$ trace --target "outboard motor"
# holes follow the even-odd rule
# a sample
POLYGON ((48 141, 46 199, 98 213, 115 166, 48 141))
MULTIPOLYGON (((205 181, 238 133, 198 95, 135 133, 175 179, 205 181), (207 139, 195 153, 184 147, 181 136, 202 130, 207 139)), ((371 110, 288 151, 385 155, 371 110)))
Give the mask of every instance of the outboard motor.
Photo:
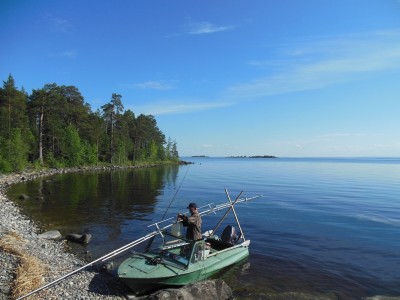
POLYGON ((221 236, 221 240, 224 242, 229 244, 232 245, 238 240, 238 236, 236 233, 235 227, 231 225, 228 225, 223 231, 221 236))

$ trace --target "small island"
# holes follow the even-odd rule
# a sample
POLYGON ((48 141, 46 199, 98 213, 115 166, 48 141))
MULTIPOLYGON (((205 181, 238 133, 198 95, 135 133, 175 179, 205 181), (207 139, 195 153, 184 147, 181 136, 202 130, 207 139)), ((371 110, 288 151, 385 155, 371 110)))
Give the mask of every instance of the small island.
POLYGON ((230 156, 227 158, 277 158, 276 156, 268 155, 259 155, 255 156, 230 156))

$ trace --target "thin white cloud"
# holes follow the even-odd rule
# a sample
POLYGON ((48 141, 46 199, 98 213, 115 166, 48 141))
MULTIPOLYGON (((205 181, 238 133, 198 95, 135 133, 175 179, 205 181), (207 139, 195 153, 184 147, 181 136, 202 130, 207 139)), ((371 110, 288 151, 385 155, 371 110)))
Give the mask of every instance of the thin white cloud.
POLYGON ((172 82, 162 81, 146 81, 146 82, 130 84, 121 84, 121 87, 124 88, 143 89, 156 90, 168 90, 173 89, 174 86, 172 82))
POLYGON ((317 138, 330 138, 345 137, 349 137, 353 135, 350 133, 328 133, 330 134, 325 134, 317 136, 317 138))
POLYGON ((345 138, 349 137, 351 138, 358 137, 362 137, 371 136, 371 134, 363 133, 347 133, 343 132, 345 133, 330 133, 317 136, 317 138, 345 138))
POLYGON ((218 25, 208 22, 191 22, 191 23, 184 24, 181 32, 169 34, 164 37, 169 38, 173 38, 188 35, 199 35, 210 34, 228 31, 233 30, 237 27, 234 25, 218 25))
POLYGON ((204 102, 198 101, 194 102, 184 101, 185 100, 179 101, 161 101, 157 103, 152 103, 151 105, 139 106, 135 106, 135 110, 145 114, 157 115, 176 114, 189 113, 208 110, 212 109, 225 107, 231 105, 231 103, 223 102, 204 102))
MULTIPOLYGON (((275 60, 250 61, 249 65, 260 67, 273 66, 265 69, 271 75, 258 78, 229 87, 216 96, 218 100, 214 102, 204 101, 166 101, 143 107, 139 110, 153 115, 187 113, 231 106, 238 102, 253 100, 276 94, 280 94, 319 89, 329 86, 370 77, 382 72, 393 71, 400 71, 400 30, 377 32, 362 35, 328 39, 320 39, 314 43, 309 41, 294 44, 290 47, 286 43, 284 48, 279 48, 280 54, 275 60)), ((131 86, 137 88, 145 88, 162 89, 165 83, 168 87, 168 83, 150 81, 131 86)), ((322 136, 318 138, 345 138, 348 133, 334 133, 329 135, 322 136)))
POLYGON ((67 20, 59 18, 56 18, 54 21, 54 23, 56 30, 64 32, 70 32, 70 31, 73 27, 71 23, 67 20))
POLYGON ((232 30, 236 27, 232 25, 219 26, 208 22, 196 22, 194 23, 187 24, 187 33, 193 35, 208 34, 232 30))
POLYGON ((73 27, 72 23, 69 21, 65 19, 57 17, 52 17, 54 16, 50 15, 49 16, 51 19, 52 30, 56 32, 69 33, 72 31, 73 27))
POLYGON ((259 60, 249 61, 251 66, 276 66, 275 70, 268 76, 254 79, 246 83, 239 84, 228 88, 225 95, 231 99, 253 99, 271 95, 318 89, 335 84, 352 81, 371 76, 383 71, 400 71, 400 30, 377 32, 363 35, 347 37, 340 39, 324 39, 317 42, 304 44, 288 49, 282 49, 282 56, 273 61, 259 60))
POLYGON ((52 57, 60 57, 69 58, 73 58, 77 56, 78 52, 77 50, 66 50, 68 51, 64 51, 56 53, 51 53, 47 56, 52 57))

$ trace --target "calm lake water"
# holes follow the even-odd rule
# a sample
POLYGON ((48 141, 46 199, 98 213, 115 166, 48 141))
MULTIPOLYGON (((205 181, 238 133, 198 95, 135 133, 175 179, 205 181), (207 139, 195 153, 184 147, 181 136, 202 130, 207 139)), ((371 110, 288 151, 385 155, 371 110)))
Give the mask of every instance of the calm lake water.
MULTIPOLYGON (((9 197, 19 203, 27 215, 40 222, 47 230, 56 229, 64 233, 92 233, 92 242, 86 246, 74 245, 74 251, 81 253, 90 252, 89 260, 99 257, 151 231, 147 225, 165 218, 175 216, 179 212, 185 212, 188 202, 196 202, 200 206, 211 203, 218 204, 226 202, 225 187, 233 199, 242 189, 244 196, 264 195, 264 197, 242 204, 238 204, 236 208, 246 238, 251 240, 250 255, 248 259, 219 274, 234 290, 237 298, 257 299, 261 294, 289 292, 328 296, 341 299, 356 299, 376 295, 400 296, 400 158, 374 159, 307 159, 209 158, 185 158, 195 164, 186 166, 168 166, 146 169, 59 175, 13 186, 8 192, 9 197), (31 197, 27 200, 18 200, 18 196, 23 193, 31 197)), ((203 230, 212 229, 222 213, 203 217, 203 230)), ((230 216, 225 223, 234 223, 234 219, 230 216)))

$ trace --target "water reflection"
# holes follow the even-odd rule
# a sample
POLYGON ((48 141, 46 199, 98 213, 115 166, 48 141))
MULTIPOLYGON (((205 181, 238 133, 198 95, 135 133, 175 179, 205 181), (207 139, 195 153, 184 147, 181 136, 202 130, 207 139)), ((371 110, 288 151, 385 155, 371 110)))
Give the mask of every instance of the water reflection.
POLYGON ((165 166, 160 167, 112 171, 113 172, 98 172, 59 174, 52 177, 42 178, 30 182, 17 184, 8 190, 8 197, 16 201, 28 216, 41 223, 45 230, 60 230, 63 234, 72 233, 81 233, 85 232, 92 233, 93 239, 88 248, 95 256, 100 255, 105 251, 121 244, 124 239, 134 238, 138 230, 132 230, 144 222, 152 220, 162 191, 167 187, 173 187, 177 178, 179 166, 165 166), (26 194, 29 198, 25 200, 18 199, 21 194, 26 194), (124 238, 120 236, 126 231, 129 235, 124 238))

